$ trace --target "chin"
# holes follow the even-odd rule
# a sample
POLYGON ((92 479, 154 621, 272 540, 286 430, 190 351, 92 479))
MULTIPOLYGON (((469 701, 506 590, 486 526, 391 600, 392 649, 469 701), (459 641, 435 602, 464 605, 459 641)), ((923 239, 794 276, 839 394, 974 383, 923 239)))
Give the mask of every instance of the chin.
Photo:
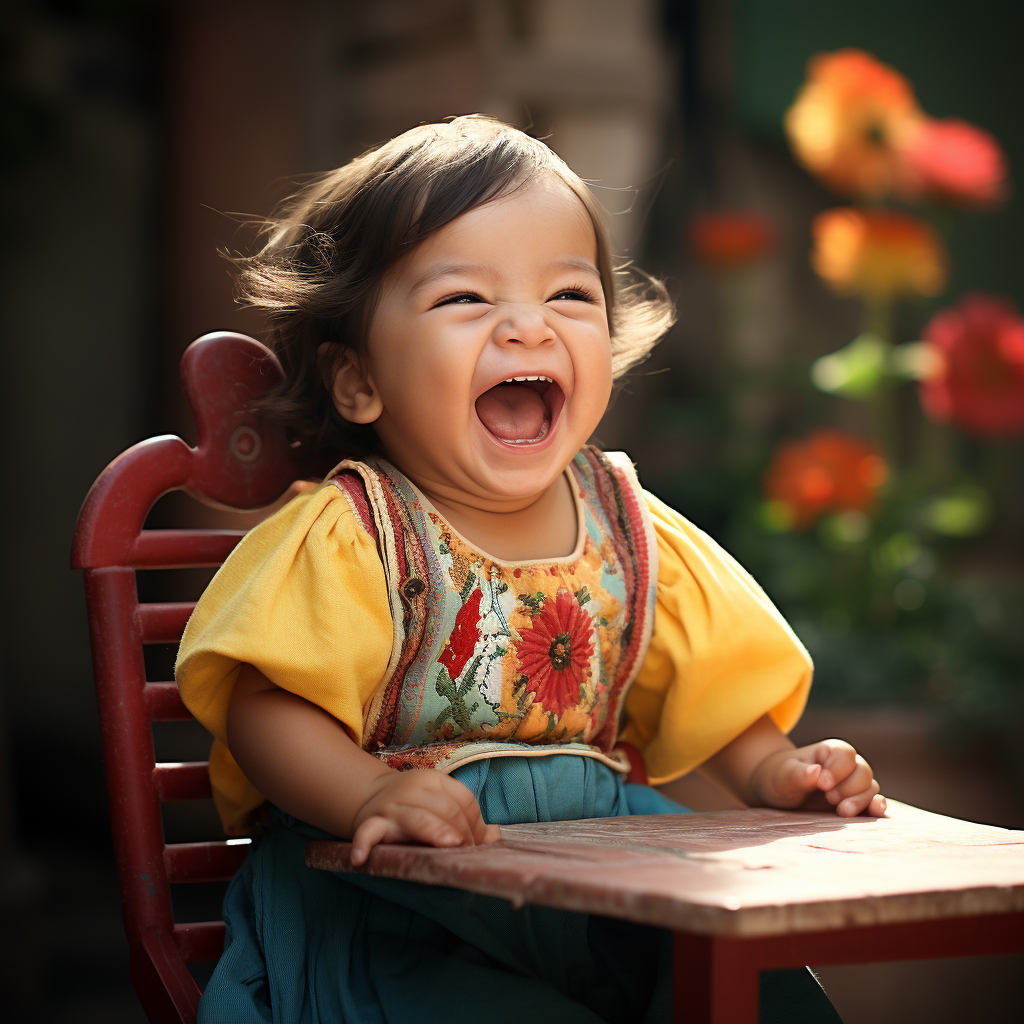
POLYGON ((550 447, 541 452, 523 453, 518 451, 510 453, 498 452, 498 459, 491 452, 485 460, 486 470, 481 481, 489 492, 504 499, 511 499, 540 495, 560 477, 579 449, 575 448, 567 454, 564 448, 550 447))

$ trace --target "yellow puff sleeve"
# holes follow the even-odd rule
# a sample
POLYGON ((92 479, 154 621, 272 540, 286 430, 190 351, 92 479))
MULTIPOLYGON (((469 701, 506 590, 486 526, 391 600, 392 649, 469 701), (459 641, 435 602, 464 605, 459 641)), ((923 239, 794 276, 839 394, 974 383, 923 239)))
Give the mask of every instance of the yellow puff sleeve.
POLYGON ((361 744, 364 706, 385 674, 394 640, 383 569, 373 539, 361 528, 343 494, 331 484, 297 497, 246 535, 207 587, 190 619, 180 645, 175 673, 183 703, 216 738, 209 765, 215 799, 228 832, 244 831, 247 817, 263 800, 232 759, 226 745, 227 706, 241 663, 252 664, 277 685, 318 705, 343 723, 355 743, 361 744))
POLYGON ((812 666, 805 648, 752 577, 709 537, 652 495, 645 494, 653 522, 659 559, 655 621, 648 655, 627 697, 622 738, 642 750, 651 784, 660 784, 679 777, 705 761, 767 712, 784 733, 794 726, 804 707, 811 682, 812 666))

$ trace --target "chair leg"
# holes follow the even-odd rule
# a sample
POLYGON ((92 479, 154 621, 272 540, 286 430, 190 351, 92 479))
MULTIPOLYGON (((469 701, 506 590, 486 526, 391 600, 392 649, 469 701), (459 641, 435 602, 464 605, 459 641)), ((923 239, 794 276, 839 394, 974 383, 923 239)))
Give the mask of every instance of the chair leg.
POLYGON ((195 1024, 200 992, 181 956, 171 935, 157 928, 149 928, 143 934, 141 946, 132 942, 130 953, 130 973, 136 993, 151 1024, 195 1024))
POLYGON ((677 931, 674 937, 674 958, 673 981, 675 1024, 758 1024, 759 1010, 759 967, 752 955, 749 943, 677 931))

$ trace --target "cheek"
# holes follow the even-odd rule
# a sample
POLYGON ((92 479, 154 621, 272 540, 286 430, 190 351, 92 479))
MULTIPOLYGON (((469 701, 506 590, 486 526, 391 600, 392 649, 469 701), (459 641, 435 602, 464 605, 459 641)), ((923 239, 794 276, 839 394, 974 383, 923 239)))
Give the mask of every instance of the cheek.
POLYGON ((446 353, 430 345, 429 340, 420 339, 410 344, 400 343, 379 347, 374 362, 374 375, 384 406, 395 421, 408 427, 431 423, 434 430, 444 430, 459 419, 466 403, 458 400, 469 390, 459 365, 445 358, 446 353))
POLYGON ((593 357, 587 361, 594 390, 602 395, 605 402, 609 400, 614 381, 612 373, 612 345, 607 333, 602 332, 602 336, 593 348, 593 357))
POLYGON ((593 416, 599 420, 604 414, 610 401, 613 383, 610 366, 610 363, 606 373, 602 374, 600 382, 594 389, 593 416))
POLYGON ((429 362, 424 361, 422 347, 407 342, 399 333, 373 338, 369 358, 370 370, 386 405, 395 404, 404 404, 415 398, 422 389, 425 374, 430 370, 429 362))
POLYGON ((587 361, 583 374, 577 374, 577 381, 582 387, 577 404, 577 410, 580 417, 580 427, 592 431, 603 416, 609 404, 613 385, 610 357, 603 355, 599 357, 595 355, 587 361))

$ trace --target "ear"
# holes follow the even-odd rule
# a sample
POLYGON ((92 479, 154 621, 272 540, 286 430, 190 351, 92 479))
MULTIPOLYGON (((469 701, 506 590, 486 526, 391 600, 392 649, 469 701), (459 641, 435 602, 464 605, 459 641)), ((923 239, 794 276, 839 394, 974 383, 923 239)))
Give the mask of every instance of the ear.
POLYGON ((331 393, 335 407, 343 418, 350 422, 369 425, 379 418, 383 411, 383 402, 363 362, 350 348, 344 353, 334 369, 331 393))

